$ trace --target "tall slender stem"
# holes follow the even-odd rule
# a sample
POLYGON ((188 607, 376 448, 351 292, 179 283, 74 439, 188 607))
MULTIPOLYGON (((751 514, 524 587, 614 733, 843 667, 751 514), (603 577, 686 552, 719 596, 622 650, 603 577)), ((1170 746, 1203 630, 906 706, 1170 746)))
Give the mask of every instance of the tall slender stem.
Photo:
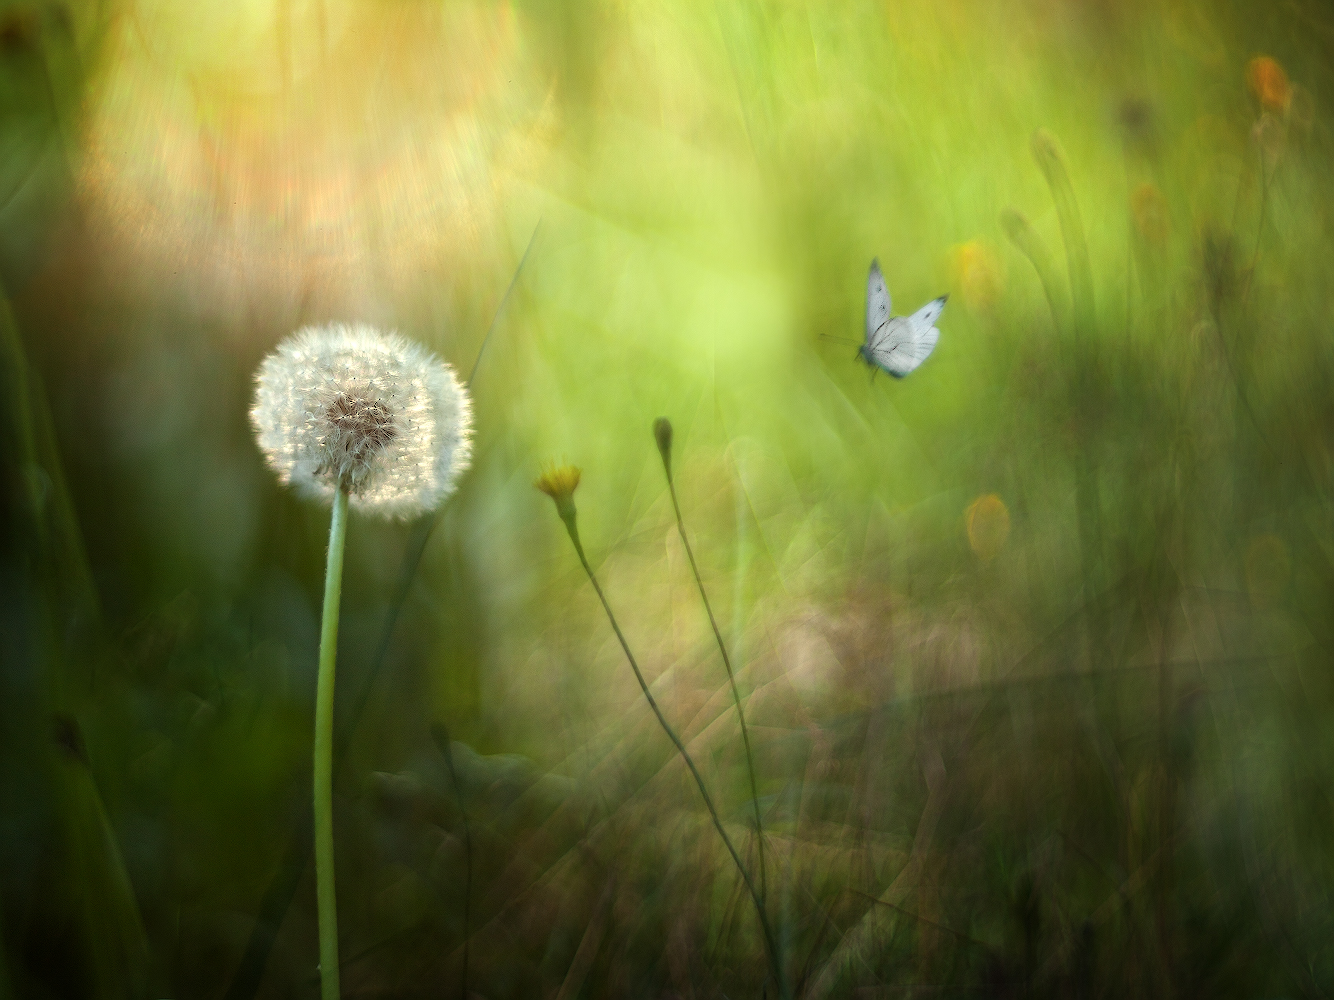
POLYGON ((762 905, 767 899, 767 883, 763 833, 753 757, 745 718, 729 655, 704 587, 684 526, 671 472, 668 466, 667 479, 675 513, 678 530, 724 664, 738 715, 747 763, 758 846, 760 881, 760 899, 762 905))
POLYGON ((322 1000, 338 1000, 340 993, 332 809, 333 735, 336 658, 343 561, 348 502, 347 493, 341 488, 335 492, 332 511, 322 618, 315 725, 313 790, 315 855, 322 1000))
POLYGON ((789 997, 775 938, 764 906, 754 883, 724 827, 698 770, 684 744, 666 719, 653 696, 620 628, 584 552, 579 536, 572 506, 568 513, 561 510, 561 515, 583 567, 601 603, 646 699, 661 727, 672 741, 691 773, 710 816, 753 900, 765 939, 770 963, 780 997, 789 997))

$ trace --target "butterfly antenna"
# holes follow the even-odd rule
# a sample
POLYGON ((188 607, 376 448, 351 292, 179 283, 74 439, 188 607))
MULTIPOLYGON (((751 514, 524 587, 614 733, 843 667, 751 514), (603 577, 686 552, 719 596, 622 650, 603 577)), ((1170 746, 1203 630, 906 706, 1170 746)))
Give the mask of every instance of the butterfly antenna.
POLYGON ((849 338, 845 338, 827 334, 819 334, 820 338, 837 342, 852 344, 860 346, 860 342, 849 338))

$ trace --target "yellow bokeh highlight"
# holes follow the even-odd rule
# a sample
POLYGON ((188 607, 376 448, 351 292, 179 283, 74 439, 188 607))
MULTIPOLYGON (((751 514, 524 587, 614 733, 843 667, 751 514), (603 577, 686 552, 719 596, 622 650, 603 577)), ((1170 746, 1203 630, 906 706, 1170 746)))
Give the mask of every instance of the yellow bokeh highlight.
POLYGON ((1004 502, 995 494, 986 494, 973 501, 965 511, 965 522, 970 546, 976 555, 984 561, 990 561, 999 553, 1006 543, 1010 530, 1010 515, 1004 502))
POLYGON ((956 246, 951 253, 951 272, 953 280, 969 310, 976 312, 984 312, 990 310, 999 298, 1004 288, 1004 275, 1003 266, 997 254, 985 241, 975 239, 956 246))
POLYGON ((499 237, 507 178, 523 174, 541 139, 548 82, 536 76, 523 50, 522 28, 508 4, 404 5, 390 16, 351 2, 249 0, 239 6, 186 16, 174 4, 142 3, 140 27, 119 24, 107 38, 109 72, 89 103, 80 189, 95 227, 135 273, 187 284, 195 295, 229 309, 239 301, 293 300, 315 314, 367 314, 459 271, 509 243, 499 237))
POLYGON ((1291 88, 1285 71, 1277 61, 1268 56, 1256 56, 1249 61, 1246 71, 1246 78, 1249 89, 1265 110, 1280 112, 1287 111, 1291 97, 1291 88))

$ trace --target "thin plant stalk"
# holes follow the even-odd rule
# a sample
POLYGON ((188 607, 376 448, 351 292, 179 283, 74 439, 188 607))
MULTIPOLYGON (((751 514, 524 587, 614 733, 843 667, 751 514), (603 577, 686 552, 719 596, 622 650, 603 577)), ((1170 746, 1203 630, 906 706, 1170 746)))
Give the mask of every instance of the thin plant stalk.
MULTIPOLYGON (((314 734, 311 829, 315 857, 322 997, 327 1000, 340 996, 332 794, 335 753, 334 724, 338 627, 347 517, 350 504, 371 515, 403 517, 426 513, 438 507, 455 489, 457 478, 470 465, 471 402, 451 367, 417 343, 365 324, 335 324, 302 327, 279 344, 259 365, 250 417, 260 449, 279 480, 311 499, 330 503, 332 509, 322 616, 314 734), (397 474, 405 466, 417 471, 411 478, 397 474)), ((246 948, 245 963, 264 956, 268 948, 246 948)))
POLYGON ((333 500, 322 619, 315 721, 313 796, 314 800, 314 838, 322 1000, 338 1000, 340 993, 332 808, 333 736, 336 657, 348 496, 345 488, 336 490, 333 500))
POLYGON ((789 997, 782 971, 775 937, 756 886, 725 829, 705 785, 702 777, 684 744, 665 717, 653 696, 620 628, 584 552, 579 536, 572 503, 568 511, 561 510, 561 515, 581 563, 603 607, 644 695, 660 726, 669 737, 689 769, 710 816, 753 900, 765 939, 771 967, 781 997, 789 997))
MULTIPOLYGON (((294 895, 311 853, 312 833, 309 814, 304 814, 293 831, 283 861, 267 887, 242 958, 235 971, 224 1000, 250 1000, 257 992, 276 934, 294 895)), ((376 652, 360 683, 360 687, 335 748, 335 769, 341 767, 388 650, 398 618, 433 530, 441 518, 437 513, 419 518, 402 560, 398 586, 387 610, 376 652)), ((468 379, 468 386, 474 385, 486 346, 497 326, 532 250, 541 225, 539 220, 478 351, 468 379)))
POLYGON ((675 515, 678 530, 728 677, 731 692, 738 715, 746 759, 758 846, 761 904, 767 903, 767 881, 763 834, 756 776, 748 730, 729 654, 707 596, 685 529, 672 473, 670 446, 670 425, 663 417, 655 427, 675 515), (664 424, 666 430, 665 435, 662 430, 664 424))
POLYGON ((436 723, 430 728, 433 738, 445 759, 452 782, 461 819, 464 839, 465 879, 462 915, 463 919, 463 950, 461 972, 460 997, 467 1000, 470 953, 470 909, 473 863, 473 850, 468 813, 465 804, 462 785, 459 778, 452 749, 452 740, 447 728, 443 723, 436 723))
MULTIPOLYGON (((1075 458, 1076 510, 1084 581, 1090 595, 1089 656, 1095 671, 1107 665, 1108 621, 1098 597, 1104 586, 1103 534, 1097 470, 1089 456, 1090 425, 1093 416, 1088 403, 1092 389, 1091 353, 1097 349, 1093 337, 1096 314, 1091 266, 1083 224, 1060 144, 1048 131, 1040 129, 1032 135, 1031 149, 1053 197, 1064 241, 1072 310, 1070 342, 1076 360, 1071 402, 1072 412, 1076 415, 1079 440, 1075 458)), ((1001 219, 1011 239, 1029 256, 1052 302, 1051 276, 1040 241, 1032 236, 1017 213, 1004 212, 1001 219)))
POLYGON ((1037 274, 1050 309, 1058 338, 1062 337, 1068 305, 1063 299, 1062 290, 1052 263, 1050 253, 1045 243, 1022 214, 1013 208, 1005 208, 1000 215, 1000 223, 1007 236, 1029 261, 1037 274))

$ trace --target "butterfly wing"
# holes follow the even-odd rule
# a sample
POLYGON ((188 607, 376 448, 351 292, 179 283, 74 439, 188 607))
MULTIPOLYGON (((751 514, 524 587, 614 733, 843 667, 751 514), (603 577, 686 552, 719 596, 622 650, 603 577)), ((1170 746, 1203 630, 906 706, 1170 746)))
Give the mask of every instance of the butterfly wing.
POLYGON ((949 295, 945 295, 931 301, 909 317, 909 322, 928 328, 933 327, 943 310, 949 295))
POLYGON ((917 368, 933 351, 938 341, 940 331, 933 325, 944 307, 947 295, 931 302, 909 317, 892 317, 868 345, 869 352, 876 364, 896 378, 902 378, 917 368))
POLYGON ((866 309, 866 326, 865 333, 866 343, 869 347, 890 318, 891 298, 877 259, 873 259, 868 275, 866 309))

